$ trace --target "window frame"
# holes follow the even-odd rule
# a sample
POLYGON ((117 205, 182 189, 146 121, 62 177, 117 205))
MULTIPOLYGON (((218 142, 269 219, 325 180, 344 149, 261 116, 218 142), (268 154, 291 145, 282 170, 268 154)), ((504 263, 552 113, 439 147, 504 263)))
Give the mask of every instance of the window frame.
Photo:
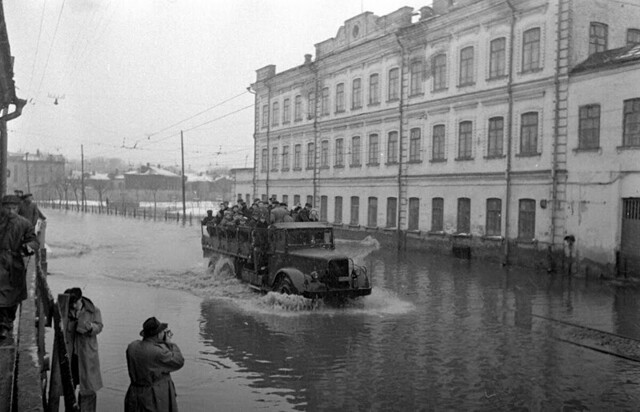
POLYGON ((439 91, 447 89, 447 57, 446 53, 439 53, 432 58, 432 67, 433 87, 433 91, 439 91))
POLYGON ((623 101, 623 136, 622 143, 623 147, 640 147, 640 98, 636 98, 632 99, 627 99, 623 101), (635 132, 631 131, 635 130, 635 132))
POLYGON ((374 73, 369 76, 369 105, 376 105, 380 103, 380 84, 379 73, 374 73), (375 78, 375 82, 373 81, 375 78))
POLYGON ((391 131, 387 133, 387 164, 398 164, 399 148, 399 136, 398 131, 391 131), (393 140, 391 139, 393 135, 393 140))
POLYGON ((371 133, 368 137, 368 160, 367 165, 379 165, 379 133, 371 133))
POLYGON ((280 116, 279 107, 279 101, 278 103, 277 101, 272 103, 272 126, 278 126, 279 124, 279 114, 280 116))
POLYGON ((518 208, 518 239, 522 241, 533 241, 535 238, 535 227, 536 215, 535 217, 536 201, 533 199, 528 199, 519 199, 518 208))
POLYGON ((291 119, 290 106, 290 98, 285 98, 283 101, 283 111, 282 113, 283 119, 282 123, 285 124, 290 123, 291 119))
POLYGON ((338 224, 342 224, 343 223, 342 219, 343 205, 343 200, 342 196, 336 196, 334 199, 334 223, 338 224))
POLYGON ((502 231, 502 199, 498 198, 488 198, 486 201, 486 219, 485 232, 486 236, 501 236, 502 234, 501 229, 502 231))
POLYGON ((294 122, 301 121, 302 119, 302 96, 297 94, 294 98, 294 122))
POLYGON ((400 75, 400 71, 398 67, 394 67, 388 71, 388 90, 387 101, 394 101, 399 99, 400 75))
POLYGON ((321 141, 320 165, 321 168, 329 168, 329 141, 325 139, 321 141))
POLYGON ((344 83, 340 83, 336 84, 335 110, 335 113, 341 113, 345 112, 345 98, 344 83))
POLYGON ((410 129, 409 148, 409 162, 420 162, 421 158, 421 128, 418 127, 410 129))
POLYGON ((535 111, 529 111, 521 114, 520 119, 521 120, 520 127, 520 149, 519 156, 530 156, 539 155, 538 149, 539 129, 539 112, 535 111), (535 124, 524 120, 526 119, 533 119, 535 116, 535 124))
POLYGON ((350 225, 357 226, 359 225, 359 197, 357 196, 351 196, 350 201, 350 225))
POLYGON ((499 157, 503 156, 504 152, 504 116, 495 116, 488 119, 487 146, 487 156, 490 158, 499 157))
POLYGON ((387 197, 386 222, 385 228, 397 228, 397 209, 398 203, 396 197, 387 197))
POLYGON ((541 63, 541 40, 542 32, 540 27, 533 27, 523 32, 522 37, 522 62, 521 72, 526 73, 538 71, 542 68, 541 63), (527 38, 535 33, 538 36, 527 38))
POLYGON ((301 144, 297 144, 295 145, 294 146, 294 154, 293 169, 296 170, 301 170, 302 166, 301 165, 302 149, 302 145, 301 144))
POLYGON ((489 62, 489 79, 495 79, 505 77, 506 73, 506 37, 501 37, 491 40, 489 47, 490 51, 489 62), (502 48, 498 48, 493 46, 501 44, 502 48))
POLYGON ((629 46, 637 44, 640 44, 640 29, 638 28, 628 28, 626 34, 626 45, 629 46))
POLYGON ((420 199, 415 197, 410 197, 408 200, 408 220, 407 225, 408 223, 407 230, 419 230, 420 204, 420 199))
POLYGON ((362 153, 362 145, 361 136, 357 135, 358 136, 352 136, 351 141, 351 161, 350 166, 352 167, 361 166, 362 164, 361 151, 362 153))
POLYGON ((601 108, 600 104, 587 104, 579 107, 578 114, 579 123, 578 126, 578 150, 589 150, 598 149, 600 145, 600 126, 601 108))
POLYGON ((334 167, 343 167, 344 165, 344 138, 338 138, 335 140, 334 155, 334 167))
POLYGON ((475 67, 474 55, 475 51, 474 46, 468 46, 461 49, 459 55, 459 80, 458 84, 460 87, 473 85, 475 81, 474 71, 475 67))
POLYGON ((423 77, 424 64, 421 59, 413 59, 410 64, 410 82, 409 95, 412 96, 419 95, 423 94, 423 77))
POLYGON ((352 80, 352 102, 351 109, 356 110, 362 108, 362 84, 361 78, 357 78, 352 80))
POLYGON ((589 55, 608 50, 608 25, 604 23, 598 22, 590 22, 589 27, 589 55), (599 32, 600 29, 603 32, 599 32))
POLYGON ((378 211, 378 198, 372 196, 368 198, 367 207, 367 227, 378 227, 377 221, 378 219, 377 213, 378 211))
POLYGON ((440 197, 432 197, 431 218, 431 232, 444 232, 444 198, 440 197))
POLYGON ((315 167, 315 145, 313 142, 309 142, 308 144, 307 142, 307 157, 306 168, 309 169, 314 169, 315 167))
POLYGON ((282 169, 285 170, 289 170, 290 166, 289 149, 289 145, 283 145, 282 150, 282 169))
POLYGON ((433 125, 432 132, 432 161, 442 161, 446 160, 445 154, 446 126, 445 124, 437 124, 433 125), (441 129, 443 133, 438 133, 441 129))
POLYGON ((459 122, 458 135, 458 155, 457 160, 468 160, 473 159, 473 122, 469 120, 459 122), (468 131, 466 128, 468 125, 468 131), (465 130, 462 130, 464 126, 465 130))
POLYGON ((324 87, 321 92, 321 111, 320 115, 323 116, 328 116, 330 112, 329 103, 329 89, 328 87, 324 87))

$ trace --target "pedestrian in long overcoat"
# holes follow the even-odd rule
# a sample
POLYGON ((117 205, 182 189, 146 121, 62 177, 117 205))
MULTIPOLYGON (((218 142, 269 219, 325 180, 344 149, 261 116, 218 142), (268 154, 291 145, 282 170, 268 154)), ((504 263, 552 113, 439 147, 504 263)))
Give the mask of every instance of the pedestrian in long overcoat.
POLYGON ((154 316, 144 321, 143 330, 139 333, 144 339, 131 342, 126 351, 127 366, 131 383, 127 391, 125 399, 125 412, 174 412, 178 411, 175 387, 169 372, 178 371, 184 364, 184 359, 178 346, 171 341, 172 333, 167 328, 167 324, 159 321, 154 316))
POLYGON ((97 335, 104 329, 100 310, 88 297, 82 296, 81 288, 69 288, 64 293, 70 295, 69 308, 69 316, 66 331, 67 350, 71 357, 74 383, 79 386, 80 409, 82 411, 96 411, 97 391, 103 387, 100 369, 97 335))
POLYGON ((27 298, 26 269, 22 254, 25 251, 32 253, 39 248, 34 228, 27 220, 17 214, 17 210, 21 200, 16 195, 5 195, 2 199, 2 208, 0 208, 0 340, 7 338, 12 330, 18 304, 27 298))

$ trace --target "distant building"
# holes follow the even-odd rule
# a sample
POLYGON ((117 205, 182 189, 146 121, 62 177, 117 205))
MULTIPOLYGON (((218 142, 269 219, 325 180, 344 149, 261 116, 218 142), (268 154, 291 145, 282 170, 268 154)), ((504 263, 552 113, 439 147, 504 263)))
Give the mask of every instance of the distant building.
POLYGON ((138 190, 161 191, 174 191, 181 190, 182 185, 181 180, 181 176, 167 170, 157 167, 148 165, 146 166, 142 166, 139 171, 133 171, 125 172, 124 175, 125 186, 126 190, 138 190))
POLYGON ((185 188, 186 192, 192 194, 193 197, 201 200, 205 200, 209 198, 210 194, 214 191, 214 185, 213 178, 205 174, 186 174, 186 186, 185 188))
POLYGON ((14 190, 31 191, 36 199, 47 199, 51 197, 55 197, 56 191, 56 186, 60 184, 65 177, 65 169, 66 159, 61 155, 54 155, 42 153, 39 150, 34 153, 8 153, 8 162, 7 193, 13 193, 14 190))
POLYGON ((253 201, 252 195, 253 191, 253 168, 235 168, 230 170, 231 177, 233 181, 233 187, 232 192, 236 195, 235 200, 243 198, 248 205, 251 205, 253 201))
MULTIPOLYGON (((610 88, 609 82, 587 81, 598 74, 570 75, 571 70, 591 55, 638 41, 640 34, 640 7, 627 7, 626 3, 595 0, 433 0, 433 7, 422 7, 418 19, 408 6, 380 18, 369 11, 348 19, 333 38, 315 44, 315 60, 308 54, 302 64, 278 73, 273 65, 260 68, 252 88, 256 91, 255 120, 254 196, 307 200, 320 210, 321 219, 344 229, 395 234, 400 247, 407 245, 548 268, 568 261, 561 256, 578 256, 578 269, 611 273, 615 265, 615 250, 622 250, 622 207, 626 199, 634 198, 635 177, 621 179, 615 176, 637 176, 640 165, 640 152, 620 142, 614 153, 602 144, 602 156, 596 159, 594 152, 573 151, 578 108, 570 104, 570 82, 579 82, 576 105, 598 104, 606 93, 607 112, 631 130, 639 130, 634 100, 640 96, 636 74, 618 75, 619 67, 606 76, 622 82, 610 88), (589 179, 584 170, 592 165, 597 159, 600 183, 608 172, 618 183, 609 187, 616 199, 598 207, 614 226, 601 243, 597 224, 589 229, 576 217, 582 184, 589 179), (613 188, 623 182, 630 188, 618 193, 613 188), (614 90, 626 91, 622 100, 613 94, 614 90), (576 236, 573 246, 565 241, 576 236)), ((591 185, 595 202, 604 200, 605 185, 591 185)))

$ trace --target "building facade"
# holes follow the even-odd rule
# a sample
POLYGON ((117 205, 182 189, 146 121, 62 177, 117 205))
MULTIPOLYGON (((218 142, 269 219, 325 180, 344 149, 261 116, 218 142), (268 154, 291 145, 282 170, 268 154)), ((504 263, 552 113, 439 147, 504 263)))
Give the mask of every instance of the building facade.
POLYGON ((36 200, 46 200, 56 197, 57 193, 56 189, 65 178, 65 169, 66 159, 61 155, 54 155, 42 153, 38 151, 35 153, 9 153, 7 165, 7 193, 13 193, 14 190, 22 190, 24 193, 31 192, 34 196, 36 200))
MULTIPOLYGON (((334 37, 315 45, 315 60, 307 55, 303 64, 277 74, 273 65, 259 69, 253 88, 256 92, 254 196, 286 198, 293 202, 311 203, 320 210, 321 218, 342 228, 393 235, 399 246, 433 247, 465 255, 481 255, 501 261, 536 265, 551 268, 575 257, 571 238, 569 176, 569 98, 570 70, 591 54, 625 45, 627 32, 639 26, 640 9, 602 0, 435 0, 432 7, 421 7, 418 20, 408 6, 380 18, 367 11, 346 21, 334 37)), ((611 263, 611 254, 599 262, 605 267, 611 263)))

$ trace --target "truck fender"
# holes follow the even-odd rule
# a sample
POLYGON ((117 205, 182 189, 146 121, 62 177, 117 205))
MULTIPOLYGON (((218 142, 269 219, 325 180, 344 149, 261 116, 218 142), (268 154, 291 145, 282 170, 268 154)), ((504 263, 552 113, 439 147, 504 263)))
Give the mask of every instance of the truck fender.
POLYGON ((281 278, 281 277, 288 276, 296 289, 299 292, 306 290, 305 281, 305 276, 300 270, 293 268, 281 268, 278 272, 278 274, 273 285, 277 286, 281 278))

